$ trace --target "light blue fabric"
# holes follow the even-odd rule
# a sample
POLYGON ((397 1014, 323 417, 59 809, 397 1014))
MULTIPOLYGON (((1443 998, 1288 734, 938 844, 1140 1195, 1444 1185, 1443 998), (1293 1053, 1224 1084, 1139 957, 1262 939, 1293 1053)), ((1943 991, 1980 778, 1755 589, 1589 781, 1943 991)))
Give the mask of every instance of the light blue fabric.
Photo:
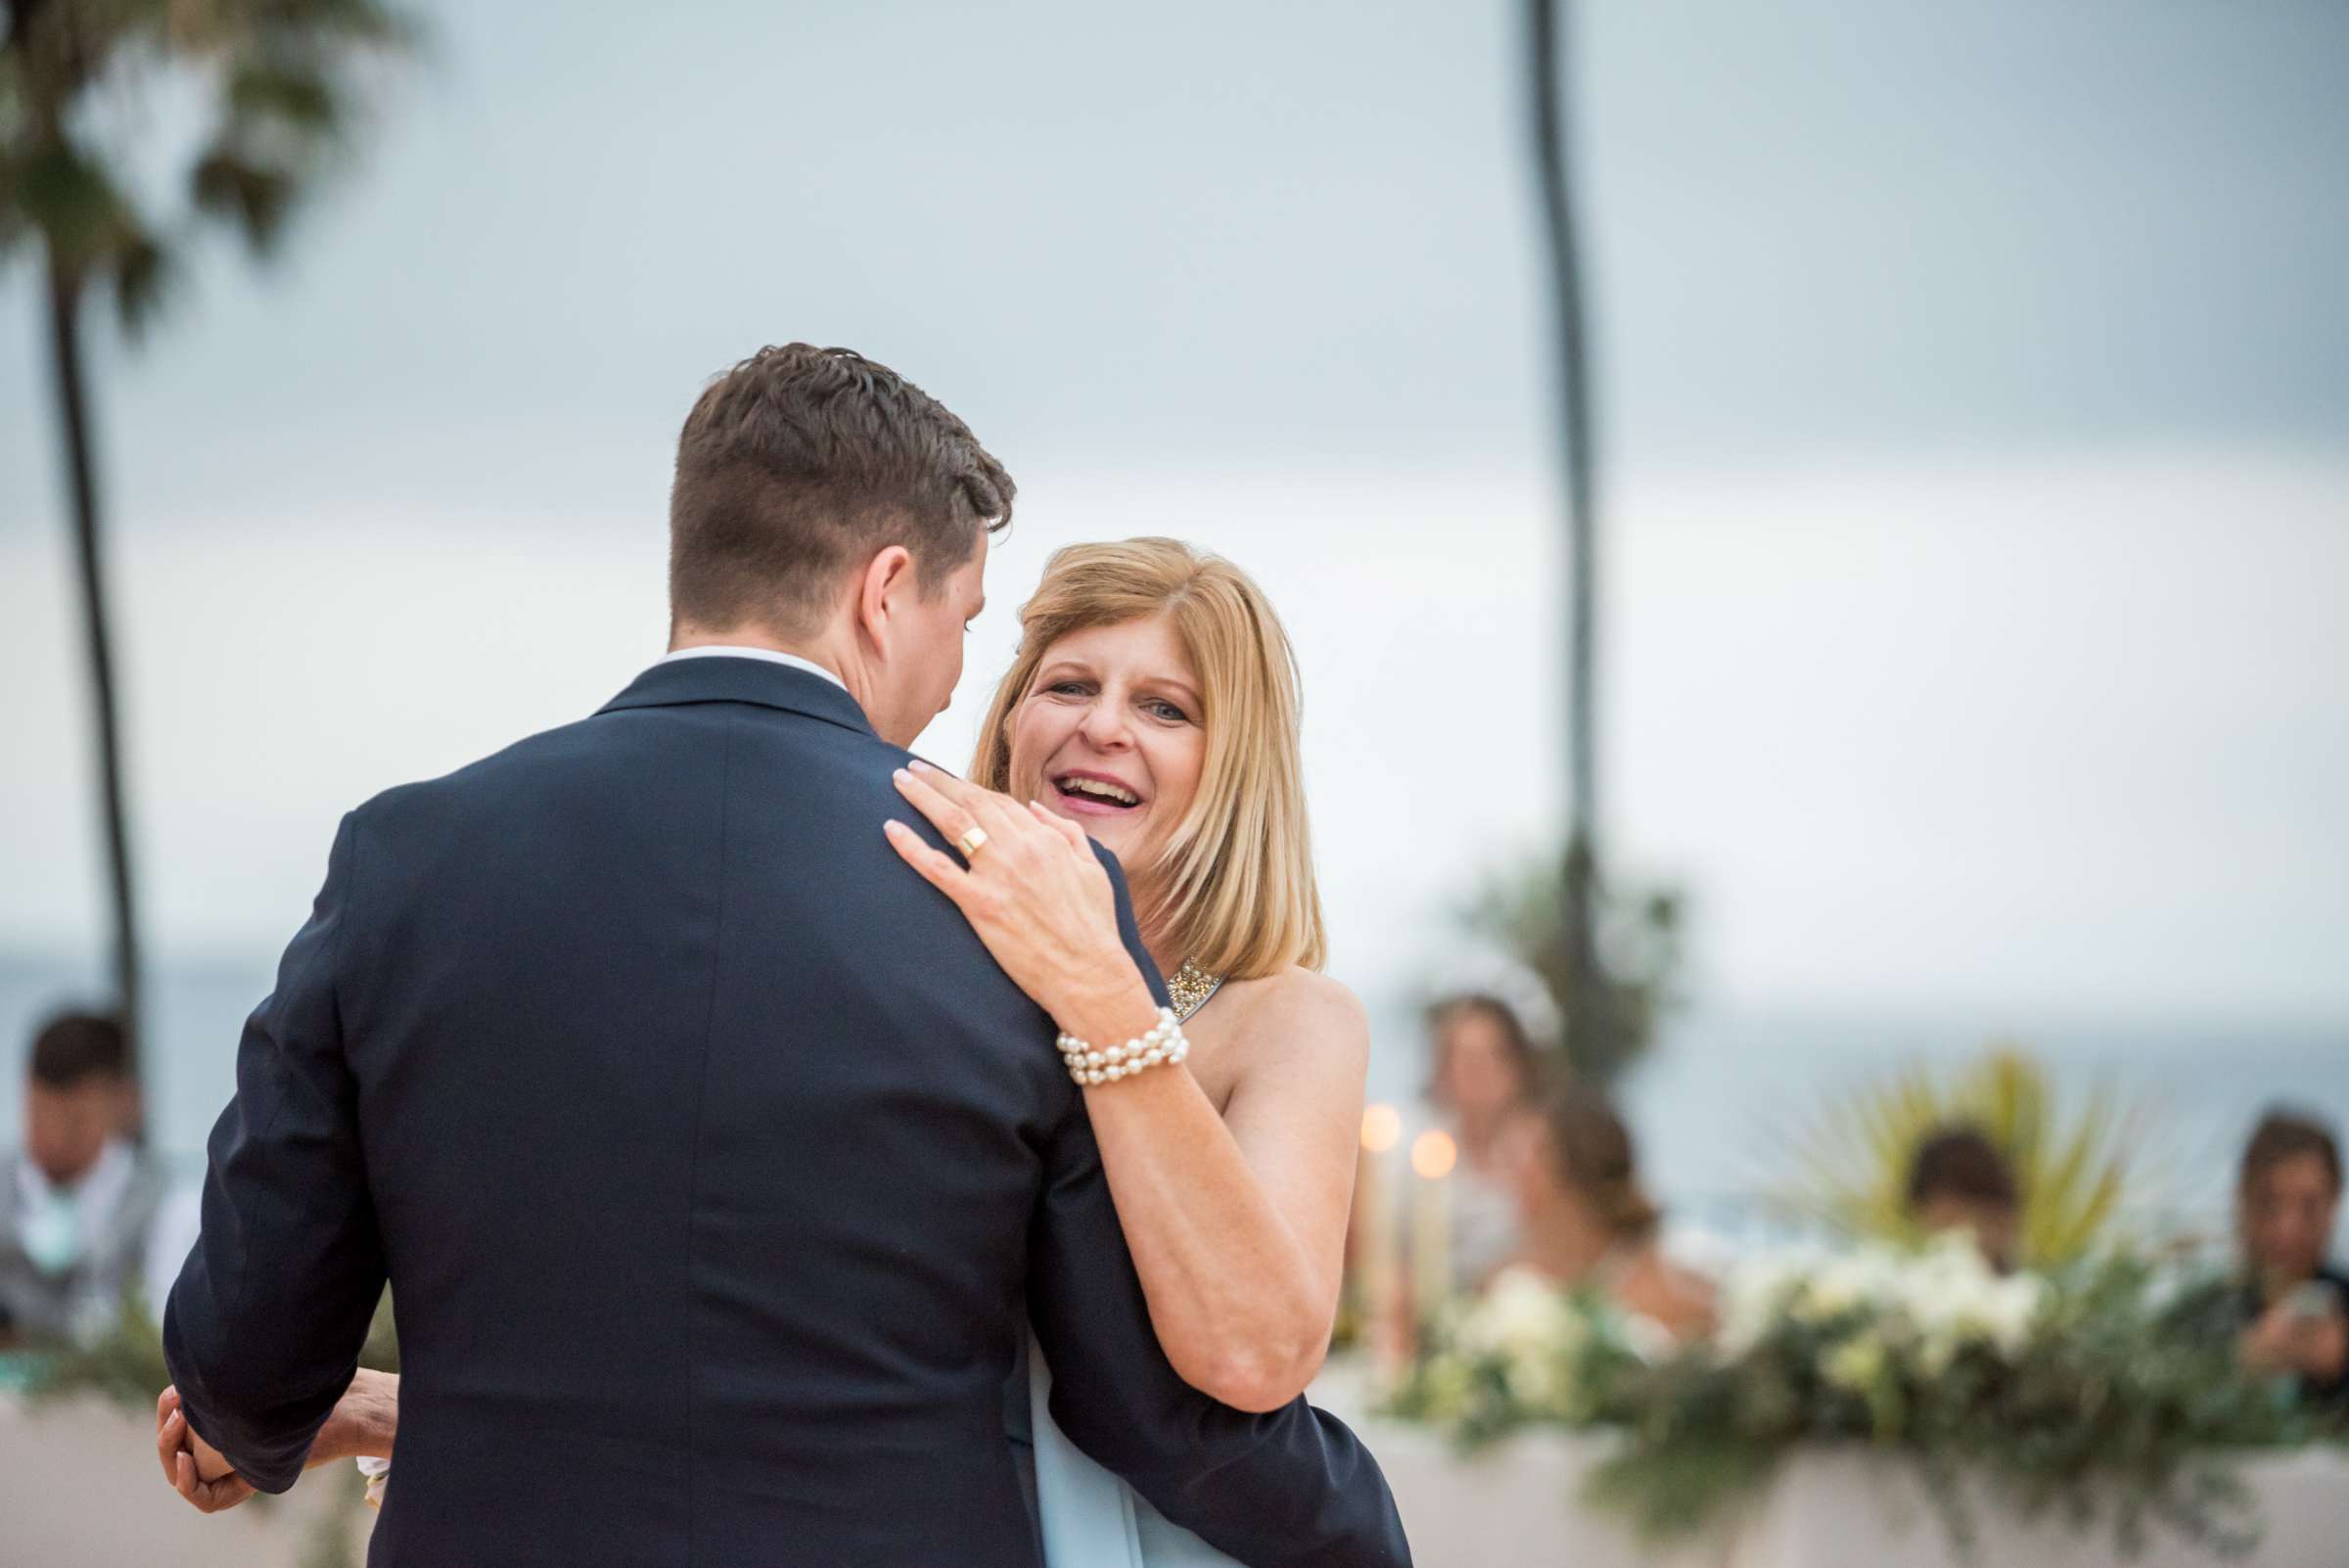
POLYGON ((1052 1420, 1048 1407, 1050 1376, 1039 1348, 1032 1344, 1028 1356, 1039 1527, 1047 1568, 1243 1568, 1237 1562, 1188 1531, 1171 1523, 1120 1478, 1082 1453, 1052 1420))

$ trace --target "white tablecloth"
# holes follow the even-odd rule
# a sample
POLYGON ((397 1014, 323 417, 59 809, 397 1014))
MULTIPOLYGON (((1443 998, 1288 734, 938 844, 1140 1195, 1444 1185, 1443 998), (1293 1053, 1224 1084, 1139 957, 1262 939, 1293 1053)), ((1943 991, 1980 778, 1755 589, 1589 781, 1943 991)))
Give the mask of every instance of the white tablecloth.
MULTIPOLYGON (((1604 1436, 1543 1434, 1517 1439, 1477 1459, 1460 1459, 1432 1432, 1361 1418, 1359 1395, 1342 1368, 1316 1389, 1316 1400, 1352 1420, 1376 1454, 1397 1495, 1420 1568, 2122 1568, 2107 1528, 2079 1536, 2058 1523, 2030 1526, 1981 1510, 1980 1554, 1970 1564, 1954 1551, 1908 1467, 1867 1453, 1816 1453, 1795 1458, 1737 1529, 1665 1551, 1646 1547, 1612 1518, 1594 1514, 1579 1501, 1580 1477, 1606 1448, 1604 1436)), ((151 1421, 88 1402, 33 1412, 0 1397, 0 1568, 294 1568, 322 1511, 332 1507, 360 1544, 374 1515, 348 1506, 348 1466, 311 1473, 286 1499, 205 1519, 165 1488, 153 1453, 151 1421)), ((2333 1450, 2251 1457, 2240 1470, 2260 1500, 2267 1535, 2248 1568, 2349 1568, 2349 1459, 2333 1450)), ((2159 1534, 2132 1568, 2213 1568, 2214 1558, 2159 1534)))
POLYGON ((350 1507, 350 1465, 313 1472, 283 1499, 255 1499, 223 1514, 203 1517, 166 1486, 155 1453, 152 1412, 143 1418, 93 1401, 77 1401, 35 1410, 0 1395, 0 1568, 297 1568, 323 1514, 333 1511, 349 1531, 356 1561, 362 1561, 373 1511, 350 1507))
MULTIPOLYGON (((1594 1513, 1578 1499, 1582 1478, 1609 1445, 1604 1436, 1546 1434, 1519 1438, 1476 1458, 1459 1458, 1428 1431, 1364 1421, 1359 1427, 1394 1487, 1419 1568, 2214 1568, 2224 1561, 2156 1527, 2142 1557, 2121 1556, 2107 1516, 2083 1533, 2054 1518, 2028 1523, 1977 1505, 1977 1555, 1969 1561, 1955 1548, 1911 1465, 1875 1454, 1823 1451, 1795 1456, 1735 1525, 1668 1548, 1649 1547, 1610 1516, 1594 1513)), ((2257 1499, 2264 1534, 2258 1550, 2236 1568, 2349 1568, 2349 1459, 2329 1450, 2249 1456, 2237 1470, 2257 1499)))
MULTIPOLYGON (((2135 1560, 2119 1554, 2108 1515, 2083 1533, 2054 1518, 2026 1523, 1984 1501, 1974 1508, 1977 1553, 1971 1560, 1957 1551, 1911 1465, 1862 1450, 1798 1453, 1735 1522, 1665 1547, 1648 1545, 1611 1515, 1595 1512, 1580 1499, 1584 1476, 1612 1447, 1606 1434, 1537 1433, 1521 1436, 1469 1458, 1428 1429, 1371 1419, 1363 1367, 1339 1360, 1314 1385, 1313 1401, 1352 1424, 1378 1459, 1396 1495, 1419 1568, 2216 1568, 2223 1560, 2156 1527, 2135 1560)), ((2235 1468, 2256 1499, 2265 1533, 2254 1555, 2234 1560, 2238 1568, 2349 1568, 2349 1453, 2324 1449, 2246 1456, 2235 1468)))

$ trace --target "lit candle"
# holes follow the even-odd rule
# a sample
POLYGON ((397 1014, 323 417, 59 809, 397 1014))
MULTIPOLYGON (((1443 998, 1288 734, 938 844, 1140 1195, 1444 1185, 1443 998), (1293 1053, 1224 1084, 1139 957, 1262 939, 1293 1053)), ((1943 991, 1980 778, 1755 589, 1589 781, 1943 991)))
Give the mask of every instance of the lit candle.
POLYGON ((1411 1144, 1411 1166, 1419 1179, 1414 1196, 1412 1219, 1412 1263, 1415 1315, 1420 1323, 1431 1321, 1452 1293, 1448 1177, 1455 1163, 1457 1152, 1453 1138, 1438 1129, 1421 1133, 1411 1144))
POLYGON ((1375 1360, 1384 1365, 1397 1359, 1396 1330, 1403 1307, 1395 1201, 1390 1183, 1388 1157, 1402 1136, 1402 1117, 1393 1105, 1375 1104, 1366 1107, 1362 1117, 1354 1218, 1357 1304, 1361 1314, 1363 1338, 1375 1360))

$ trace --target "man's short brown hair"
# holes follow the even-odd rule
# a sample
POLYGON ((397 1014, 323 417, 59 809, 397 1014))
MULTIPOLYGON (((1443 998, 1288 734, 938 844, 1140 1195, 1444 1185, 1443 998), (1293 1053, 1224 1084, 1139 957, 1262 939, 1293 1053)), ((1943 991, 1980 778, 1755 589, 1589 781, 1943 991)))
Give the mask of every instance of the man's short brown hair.
POLYGON ((850 570, 894 544, 913 554, 924 593, 934 593, 976 550, 980 535, 1007 525, 1016 488, 1009 475, 953 413, 895 372, 851 350, 793 344, 766 347, 721 374, 701 395, 681 431, 671 500, 670 598, 672 621, 716 630, 759 624, 788 635, 806 635, 822 624, 850 570))

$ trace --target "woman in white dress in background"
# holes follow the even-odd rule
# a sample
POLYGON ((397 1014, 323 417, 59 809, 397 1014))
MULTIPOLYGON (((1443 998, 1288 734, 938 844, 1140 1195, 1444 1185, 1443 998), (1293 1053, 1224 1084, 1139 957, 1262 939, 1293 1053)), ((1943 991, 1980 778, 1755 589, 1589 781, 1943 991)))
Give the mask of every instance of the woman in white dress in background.
MULTIPOLYGON (((1160 1344, 1186 1382, 1240 1409, 1273 1409, 1300 1395, 1321 1364, 1337 1308, 1368 1049, 1367 1023, 1354 994, 1318 972, 1326 947, 1303 796, 1296 666, 1278 620, 1257 586, 1229 563, 1165 538, 1058 551, 1022 614, 1021 649, 990 707, 970 783, 917 771, 899 785, 951 842, 976 825, 990 837, 967 870, 903 831, 891 835, 908 861, 955 899, 1005 970, 1055 1017, 1128 992, 1147 1016, 1146 986, 1115 931, 1109 885, 1085 839, 1114 851, 1127 875, 1143 944, 1168 981, 1192 1047, 1187 1062, 1083 1090, 1105 1170, 1160 1344)), ((1052 1568, 1153 1568, 1227 1562, 1081 1453, 1051 1424, 1038 1372, 1034 1434, 1041 1532, 1052 1568)))
POLYGON ((1505 998, 1500 988, 1539 987, 1540 981, 1503 970, 1485 977, 1490 983, 1443 992, 1427 1010, 1432 1066, 1424 1098, 1443 1116, 1459 1153, 1450 1183, 1453 1286, 1458 1295, 1479 1294, 1501 1268, 1517 1258, 1523 1243, 1521 1198, 1515 1176, 1522 1146, 1533 1134, 1535 1094, 1541 1056, 1555 1041, 1554 1021, 1543 1017, 1539 1035, 1532 1007, 1505 998))

